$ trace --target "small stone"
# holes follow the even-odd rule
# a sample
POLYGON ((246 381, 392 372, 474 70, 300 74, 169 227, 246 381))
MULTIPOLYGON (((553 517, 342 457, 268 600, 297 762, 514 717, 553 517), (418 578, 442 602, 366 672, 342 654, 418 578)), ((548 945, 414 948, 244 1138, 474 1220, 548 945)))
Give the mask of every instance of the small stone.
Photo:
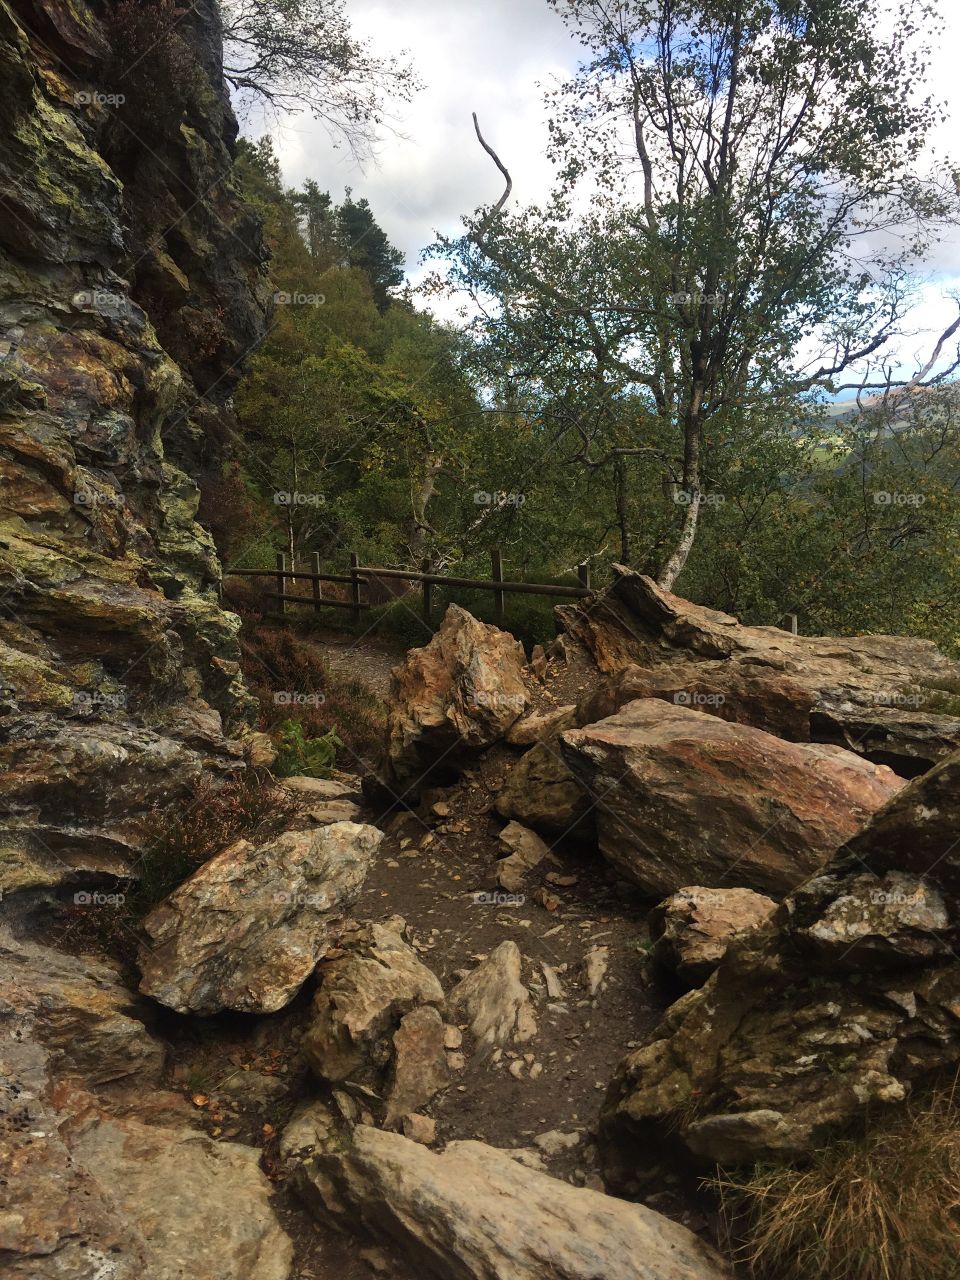
POLYGON ((436 1120, 431 1117, 416 1113, 411 1113, 402 1118, 402 1131, 405 1136, 424 1145, 431 1145, 436 1139, 436 1120))

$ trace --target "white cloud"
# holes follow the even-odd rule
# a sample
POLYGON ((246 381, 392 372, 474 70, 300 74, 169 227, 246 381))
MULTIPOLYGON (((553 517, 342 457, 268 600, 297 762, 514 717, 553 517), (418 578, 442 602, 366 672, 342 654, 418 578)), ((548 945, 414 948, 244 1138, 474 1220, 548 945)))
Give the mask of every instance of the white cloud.
MULTIPOLYGON (((470 112, 478 112, 484 133, 512 170, 515 199, 521 203, 543 199, 550 187, 551 171, 545 155, 547 136, 542 87, 573 72, 581 52, 556 13, 540 0, 408 0, 392 5, 379 0, 347 0, 356 34, 370 39, 378 53, 408 49, 426 87, 403 112, 402 137, 385 137, 376 161, 362 169, 345 151, 336 149, 320 124, 305 113, 289 117, 272 131, 287 182, 296 186, 310 176, 338 199, 346 185, 369 199, 376 216, 406 257, 408 273, 415 282, 424 276, 417 257, 437 232, 456 233, 461 215, 499 196, 502 180, 474 137, 470 112)), ((904 340, 901 348, 906 365, 934 331, 938 334, 956 311, 942 300, 944 288, 960 286, 960 231, 944 238, 926 262, 927 280, 915 319, 924 336, 904 340)), ((935 38, 929 82, 932 93, 952 107, 957 101, 957 67, 960 56, 960 4, 947 0, 944 28, 935 38)), ((953 123, 947 120, 933 136, 930 156, 953 151, 953 123)))

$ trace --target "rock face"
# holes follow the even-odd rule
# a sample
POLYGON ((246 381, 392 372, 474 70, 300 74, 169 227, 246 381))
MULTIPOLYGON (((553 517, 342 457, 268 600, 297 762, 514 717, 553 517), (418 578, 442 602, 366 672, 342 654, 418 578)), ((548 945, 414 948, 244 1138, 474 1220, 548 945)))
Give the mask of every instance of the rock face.
POLYGON ((251 1013, 273 1012, 285 1006, 295 995, 333 939, 335 926, 356 898, 383 836, 377 828, 348 822, 339 822, 311 831, 289 831, 261 846, 242 839, 210 860, 146 917, 144 928, 147 939, 140 952, 141 990, 175 1011, 209 1015, 227 1009, 251 1013))
POLYGON ((536 1034, 537 1025, 529 991, 521 980, 522 956, 515 942, 509 940, 502 943, 451 991, 447 1004, 448 1014, 454 1022, 461 1016, 465 1017, 481 1049, 485 1051, 514 1042, 524 1043, 536 1034))
POLYGON ((522 677, 525 658, 522 646, 510 634, 478 621, 457 605, 450 605, 440 628, 426 647, 409 651, 404 663, 394 668, 391 708, 388 724, 387 758, 388 780, 406 794, 415 792, 428 781, 452 774, 468 754, 500 740, 525 710, 529 697, 522 677))
POLYGON ((107 1276, 114 1280, 178 1280, 187 1273, 201 1280, 288 1280, 293 1250, 270 1208, 270 1186, 257 1166, 257 1151, 238 1144, 219 1144, 189 1126, 190 1115, 179 1097, 156 1092, 164 1050, 134 1015, 138 1004, 106 965, 15 940, 4 930, 0 938, 0 1035, 3 1047, 0 1057, 0 1165, 15 1175, 0 1180, 0 1249, 4 1275, 14 1280, 55 1280, 107 1276), (130 1118, 131 1101, 143 1114, 143 1119, 130 1118))
POLYGON ((710 888, 748 887, 780 898, 824 864, 840 844, 904 784, 891 770, 835 747, 789 743, 764 732, 655 699, 629 703, 616 716, 562 735, 563 754, 572 772, 595 800, 600 851, 621 873, 645 891, 662 897, 693 881, 710 888))
POLYGON ((420 960, 403 937, 405 922, 397 916, 386 922, 359 927, 343 935, 339 944, 343 953, 321 963, 318 970, 319 988, 314 999, 312 1020, 301 1045, 310 1067, 329 1083, 361 1085, 368 1099, 371 1091, 384 1101, 383 1121, 389 1126, 417 1110, 448 1082, 443 1023, 438 1011, 443 1002, 443 989, 435 976, 420 960))
POLYGON ((777 628, 742 626, 735 617, 698 606, 657 587, 653 580, 618 565, 612 590, 584 607, 562 606, 556 611, 559 623, 591 652, 600 670, 616 677, 592 710, 580 707, 580 723, 612 713, 602 703, 617 698, 617 678, 633 686, 633 697, 659 697, 798 741, 814 741, 842 746, 911 778, 960 745, 960 665, 944 657, 931 642, 897 636, 831 637, 794 636, 777 628))
POLYGON ((216 0, 201 0, 177 18, 176 33, 145 56, 136 56, 142 23, 102 3, 0 0, 0 70, 5 88, 0 113, 0 408, 0 698, 4 729, 0 744, 1 855, 7 892, 77 878, 76 873, 127 864, 143 841, 131 820, 161 802, 188 796, 200 768, 232 772, 242 767, 240 750, 225 737, 223 726, 245 715, 248 702, 238 671, 237 620, 216 601, 220 570, 211 538, 196 521, 199 493, 194 477, 217 462, 214 438, 224 428, 241 358, 265 327, 266 298, 258 222, 237 197, 230 173, 236 125, 223 91, 216 0), (184 73, 178 81, 168 71, 178 59, 184 73))
POLYGON ((776 909, 776 903, 771 899, 747 889, 709 889, 702 886, 690 886, 681 889, 659 904, 648 917, 648 926, 655 943, 650 956, 656 967, 670 973, 689 986, 701 985, 719 964, 734 938, 765 923, 776 909))
POLYGON ((845 847, 827 869, 785 900, 770 925, 734 943, 704 987, 678 1000, 644 1045, 622 1062, 604 1108, 604 1128, 612 1171, 628 1167, 631 1144, 667 1130, 696 1155, 725 1163, 798 1157, 871 1108, 902 1101, 916 1085, 960 1061, 960 928, 954 848, 960 815, 960 791, 955 787, 960 753, 955 753, 927 775, 910 783, 845 847), (905 868, 890 870, 902 857, 905 868))
POLYGON ((642 1206, 570 1185, 525 1167, 507 1153, 473 1141, 452 1142, 439 1155, 402 1136, 361 1126, 338 1138, 320 1117, 311 1124, 300 1121, 284 1139, 284 1149, 298 1161, 298 1177, 306 1198, 321 1217, 345 1229, 361 1229, 418 1259, 429 1274, 444 1280, 600 1280, 719 1280, 729 1274, 718 1256, 687 1229, 642 1206))

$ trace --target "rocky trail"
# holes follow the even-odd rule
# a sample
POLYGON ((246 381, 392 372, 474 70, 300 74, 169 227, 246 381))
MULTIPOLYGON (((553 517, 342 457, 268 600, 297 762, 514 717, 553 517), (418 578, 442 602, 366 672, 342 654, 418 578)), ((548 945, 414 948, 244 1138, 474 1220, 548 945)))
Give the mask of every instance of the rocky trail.
MULTIPOLYGON (((7 1158, 42 1210, 74 1169, 65 1208, 51 1227, 20 1213, 6 1237, 14 1277, 173 1280, 317 1280, 432 1275, 453 1280, 715 1280, 732 1274, 720 1205, 704 1181, 719 1165, 795 1159, 875 1106, 894 1106, 956 1061, 960 1048, 956 816, 960 728, 950 701, 958 671, 931 646, 880 637, 843 641, 791 637, 701 609, 622 569, 614 590, 558 614, 558 641, 528 657, 513 638, 452 605, 429 645, 406 653, 389 678, 384 749, 376 772, 282 779, 281 822, 229 844, 193 870, 141 920, 136 964, 121 975, 103 952, 56 926, 75 883, 16 897, 0 942, 12 975, 0 989, 9 1036, 7 1158)), ((136 886, 136 868, 127 879, 87 873, 84 901, 110 910, 111 892, 136 886)), ((364 657, 322 642, 319 651, 361 680, 364 657)))

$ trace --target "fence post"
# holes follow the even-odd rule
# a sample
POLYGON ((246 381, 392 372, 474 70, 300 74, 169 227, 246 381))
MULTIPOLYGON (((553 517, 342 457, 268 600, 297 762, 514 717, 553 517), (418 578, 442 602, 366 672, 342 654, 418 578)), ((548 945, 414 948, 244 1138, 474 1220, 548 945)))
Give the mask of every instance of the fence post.
MULTIPOLYGON (((491 550, 492 579, 497 583, 503 582, 503 569, 501 549, 497 547, 491 550)), ((501 589, 493 588, 495 611, 495 615, 499 623, 504 621, 505 607, 505 594, 501 589)))
POLYGON ((276 567, 278 571, 277 581, 279 598, 277 604, 278 613, 282 615, 285 613, 285 588, 286 578, 283 576, 286 570, 286 555, 283 553, 276 553, 276 567))
POLYGON ((360 622, 361 614, 361 585, 357 571, 360 564, 359 556, 354 552, 350 552, 351 589, 353 609, 353 617, 356 622, 360 622))
POLYGON ((589 590, 591 585, 591 579, 590 566, 588 561, 583 561, 578 564, 577 569, 579 584, 581 587, 589 590))
MULTIPOLYGON (((312 590, 315 612, 319 613, 322 600, 322 585, 319 579, 319 576, 315 576, 312 585, 312 590)), ((313 575, 319 575, 320 571, 320 553, 315 551, 312 555, 313 575)))
MULTIPOLYGON (((433 584, 425 581, 422 584, 422 604, 423 616, 428 625, 431 621, 432 605, 432 590, 433 584)), ((425 574, 430 574, 434 571, 432 561, 429 557, 423 559, 421 566, 421 571, 425 574)))

